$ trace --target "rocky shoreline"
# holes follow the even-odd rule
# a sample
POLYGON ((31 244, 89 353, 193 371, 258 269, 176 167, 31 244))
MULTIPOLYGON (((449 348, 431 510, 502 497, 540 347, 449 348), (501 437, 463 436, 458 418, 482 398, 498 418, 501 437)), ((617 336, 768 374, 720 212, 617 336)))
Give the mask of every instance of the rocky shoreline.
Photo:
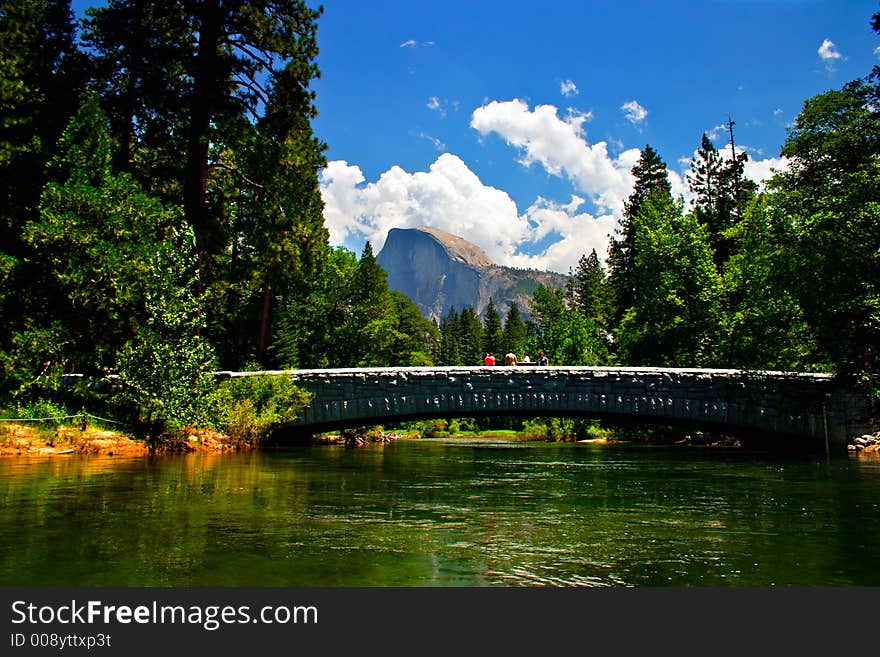
POLYGON ((872 434, 868 434, 855 438, 847 447, 849 451, 860 453, 869 453, 880 454, 880 432, 876 432, 872 434))

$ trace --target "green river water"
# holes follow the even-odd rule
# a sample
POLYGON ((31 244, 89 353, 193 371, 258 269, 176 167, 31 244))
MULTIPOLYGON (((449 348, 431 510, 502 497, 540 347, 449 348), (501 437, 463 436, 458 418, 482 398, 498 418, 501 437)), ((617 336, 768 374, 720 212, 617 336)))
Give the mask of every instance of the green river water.
POLYGON ((714 448, 628 444, 537 443, 482 439, 403 440, 355 449, 328 445, 239 454, 202 454, 137 458, 68 456, 42 459, 0 459, 0 586, 407 586, 880 586, 880 460, 837 455, 774 455, 714 448))

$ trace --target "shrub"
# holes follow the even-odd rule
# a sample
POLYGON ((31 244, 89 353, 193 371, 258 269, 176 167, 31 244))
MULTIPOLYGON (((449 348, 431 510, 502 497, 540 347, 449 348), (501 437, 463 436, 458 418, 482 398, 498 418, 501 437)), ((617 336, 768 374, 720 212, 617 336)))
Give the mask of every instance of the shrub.
POLYGON ((233 441, 248 445, 254 445, 264 438, 274 429, 281 425, 294 421, 310 401, 310 395, 296 386, 288 375, 280 374, 265 374, 242 377, 234 377, 224 381, 219 385, 215 394, 217 416, 214 423, 217 429, 229 436, 233 441))

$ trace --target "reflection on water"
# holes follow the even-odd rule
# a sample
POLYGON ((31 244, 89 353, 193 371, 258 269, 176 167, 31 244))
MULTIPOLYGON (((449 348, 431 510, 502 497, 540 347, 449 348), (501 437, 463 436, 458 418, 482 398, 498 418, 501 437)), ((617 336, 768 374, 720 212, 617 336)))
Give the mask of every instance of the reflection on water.
POLYGON ((656 586, 880 585, 874 560, 880 552, 880 461, 766 455, 713 449, 635 445, 556 444, 450 439, 405 441, 356 449, 327 446, 294 448, 264 453, 169 456, 144 458, 88 457, 0 460, 0 585, 196 586, 656 586))

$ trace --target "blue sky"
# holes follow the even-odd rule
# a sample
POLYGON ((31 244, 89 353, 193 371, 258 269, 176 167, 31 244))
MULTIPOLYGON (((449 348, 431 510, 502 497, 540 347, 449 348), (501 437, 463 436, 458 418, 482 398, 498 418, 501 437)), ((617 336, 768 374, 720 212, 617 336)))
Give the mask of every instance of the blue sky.
POLYGON ((872 14, 880 10, 877 1, 839 0, 743 0, 675 2, 555 1, 416 2, 392 0, 373 2, 328 0, 318 26, 322 78, 315 83, 319 115, 313 127, 327 144, 329 165, 324 174, 325 217, 333 241, 359 252, 368 238, 378 253, 390 227, 430 224, 473 240, 498 263, 566 271, 594 247, 602 258, 632 182, 628 172, 645 143, 652 145, 666 162, 676 191, 687 196, 684 175, 703 132, 708 132, 719 149, 727 147, 727 133, 719 129, 729 116, 735 121, 735 140, 750 156, 749 175, 759 180, 784 163, 779 157, 786 131, 807 98, 870 73, 880 41, 869 26, 872 14))
MULTIPOLYGON (((877 0, 761 0, 625 1, 445 0, 326 0, 318 26, 320 79, 313 84, 319 116, 313 124, 317 136, 328 144, 328 165, 322 174, 325 218, 333 243, 360 252, 368 238, 378 253, 390 228, 429 224, 477 242, 498 264, 567 271, 594 248, 602 258, 632 184, 630 171, 645 143, 653 146, 667 163, 675 192, 687 197, 685 177, 690 159, 706 131, 720 150, 727 146, 727 134, 720 128, 730 116, 735 122, 736 143, 750 154, 749 175, 759 181, 785 162, 778 157, 788 129, 807 98, 869 73, 880 60, 880 40, 870 27, 871 15, 880 10, 877 0)), ((96 3, 75 0, 74 7, 96 3)))

